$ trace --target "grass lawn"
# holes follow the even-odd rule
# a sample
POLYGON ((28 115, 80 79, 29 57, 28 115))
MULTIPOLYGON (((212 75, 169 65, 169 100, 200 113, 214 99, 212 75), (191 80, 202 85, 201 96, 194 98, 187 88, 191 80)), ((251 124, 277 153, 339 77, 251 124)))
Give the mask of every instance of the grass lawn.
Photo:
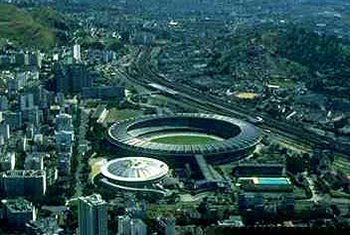
POLYGON ((270 84, 272 85, 276 85, 281 87, 282 88, 291 88, 295 85, 294 81, 293 81, 290 79, 282 77, 273 76, 270 80, 270 84))
POLYGON ((156 138, 151 140, 153 142, 166 144, 183 145, 205 144, 212 143, 218 141, 213 138, 206 136, 199 136, 181 135, 178 135, 174 136, 168 136, 156 138))

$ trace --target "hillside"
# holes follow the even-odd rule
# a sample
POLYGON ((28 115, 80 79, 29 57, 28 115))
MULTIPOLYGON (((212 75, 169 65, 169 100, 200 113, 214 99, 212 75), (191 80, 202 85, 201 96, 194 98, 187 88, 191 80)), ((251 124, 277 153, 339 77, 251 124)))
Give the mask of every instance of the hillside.
POLYGON ((0 38, 8 39, 16 45, 24 47, 31 47, 41 49, 47 49, 55 45, 55 34, 46 26, 40 23, 40 21, 36 20, 27 12, 16 7, 12 5, 4 4, 0 4, 0 38))
POLYGON ((262 29, 258 32, 244 30, 228 37, 217 41, 214 47, 214 52, 209 64, 208 69, 211 73, 217 74, 231 74, 235 79, 270 82, 273 79, 289 79, 293 82, 304 81, 309 88, 318 92, 331 94, 335 96, 346 96, 350 95, 350 84, 349 80, 350 62, 350 43, 331 36, 320 35, 307 29, 293 26, 290 26, 283 29, 262 29))

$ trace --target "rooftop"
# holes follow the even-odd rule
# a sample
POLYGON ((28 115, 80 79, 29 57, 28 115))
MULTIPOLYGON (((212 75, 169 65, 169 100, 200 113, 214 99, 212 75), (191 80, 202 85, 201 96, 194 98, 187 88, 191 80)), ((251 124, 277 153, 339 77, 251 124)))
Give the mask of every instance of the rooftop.
POLYGON ((1 154, 0 158, 0 162, 9 162, 13 160, 11 159, 15 157, 15 153, 13 152, 8 152, 5 154, 1 154))
POLYGON ((33 207, 32 203, 22 198, 18 198, 20 199, 5 199, 1 201, 3 205, 5 205, 7 209, 7 210, 11 211, 11 213, 31 212, 32 212, 33 208, 33 207))
POLYGON ((169 169, 167 165, 163 162, 156 159, 141 157, 127 157, 123 158, 115 159, 109 162, 103 167, 101 171, 104 176, 111 179, 119 181, 128 182, 140 182, 149 181, 153 180, 158 179, 166 175, 169 169))
POLYGON ((7 170, 9 171, 2 172, 0 176, 8 178, 13 177, 11 178, 20 177, 35 177, 33 176, 39 177, 43 176, 47 173, 43 170, 7 170))
POLYGON ((100 194, 92 194, 92 195, 84 197, 79 197, 79 199, 90 205, 94 206, 105 205, 106 203, 102 198, 100 194))

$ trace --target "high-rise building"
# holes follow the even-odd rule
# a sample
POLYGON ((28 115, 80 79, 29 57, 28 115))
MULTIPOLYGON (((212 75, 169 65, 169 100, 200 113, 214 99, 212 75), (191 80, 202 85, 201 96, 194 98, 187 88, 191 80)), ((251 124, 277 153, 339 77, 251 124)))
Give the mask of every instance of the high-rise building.
POLYGON ((11 170, 0 173, 0 184, 3 191, 7 196, 40 196, 46 194, 46 172, 43 170, 11 170))
POLYGON ((55 69, 56 91, 64 94, 72 92, 74 93, 79 92, 81 92, 84 87, 91 87, 92 85, 92 80, 87 71, 87 69, 86 65, 82 63, 64 64, 59 63, 55 65, 55 69))
POLYGON ((62 93, 68 93, 70 90, 70 80, 69 78, 67 69, 65 65, 61 63, 56 63, 54 67, 55 80, 56 84, 56 91, 62 93))
POLYGON ((20 112, 11 112, 9 111, 4 113, 5 121, 5 122, 9 124, 10 128, 10 130, 16 130, 21 128, 23 124, 23 120, 22 113, 20 112))
POLYGON ((0 121, 0 137, 1 135, 4 139, 5 140, 11 139, 10 138, 10 126, 7 122, 3 121, 0 121))
POLYGON ((13 152, 3 152, 5 153, 1 153, 0 158, 0 171, 2 171, 13 170, 15 166, 15 153, 13 152))
POLYGON ((118 231, 117 235, 146 235, 147 233, 147 225, 140 219, 133 219, 126 215, 127 216, 118 216, 118 231))
POLYGON ((71 115, 64 113, 62 113, 56 116, 56 130, 59 131, 71 131, 73 130, 72 117, 71 115))
POLYGON ((27 54, 27 58, 25 58, 25 65, 30 66, 41 68, 42 66, 42 62, 43 56, 41 52, 39 51, 35 51, 37 52, 31 52, 27 54))
POLYGON ((0 109, 1 111, 5 111, 8 110, 8 102, 9 104, 7 97, 3 95, 1 96, 0 97, 0 109))
POLYGON ((159 228, 158 234, 163 235, 175 235, 176 233, 175 227, 176 223, 174 222, 176 222, 174 218, 161 218, 157 220, 159 221, 158 222, 159 228))
POLYGON ((77 61, 80 61, 81 59, 81 48, 79 44, 75 44, 73 47, 73 59, 77 61))
POLYGON ((107 220, 108 220, 107 215, 107 203, 103 200, 99 194, 95 194, 85 197, 79 197, 78 206, 78 212, 79 234, 82 235, 108 235, 107 220))
POLYGON ((23 198, 20 198, 16 199, 5 199, 1 201, 3 205, 4 209, 3 212, 3 216, 9 227, 16 229, 24 229, 27 222, 36 220, 36 212, 35 208, 32 203, 23 198))
POLYGON ((67 175, 71 173, 71 162, 72 152, 62 152, 58 153, 58 170, 60 175, 67 175))
POLYGON ((74 138, 74 132, 72 131, 66 131, 62 130, 64 131, 59 131, 55 133, 57 149, 59 151, 61 150, 59 149, 62 145, 66 145, 71 146, 73 142, 74 138))
POLYGON ((23 94, 32 94, 33 96, 33 101, 34 105, 39 107, 40 109, 44 109, 48 107, 51 101, 52 97, 51 98, 51 93, 47 90, 41 85, 37 86, 33 86, 25 88, 25 93, 23 94))
POLYGON ((28 109, 21 112, 22 114, 23 122, 27 124, 32 124, 36 127, 40 127, 44 119, 44 115, 43 110, 38 109, 38 106, 34 106, 34 108, 32 109, 28 109))
POLYGON ((24 168, 27 170, 43 170, 44 166, 44 161, 45 153, 39 152, 35 152, 28 154, 25 159, 24 168))
POLYGON ((69 73, 71 80, 71 92, 75 93, 76 92, 81 92, 84 87, 91 87, 92 85, 92 81, 87 71, 87 68, 85 64, 80 63, 77 63, 69 65, 69 73))

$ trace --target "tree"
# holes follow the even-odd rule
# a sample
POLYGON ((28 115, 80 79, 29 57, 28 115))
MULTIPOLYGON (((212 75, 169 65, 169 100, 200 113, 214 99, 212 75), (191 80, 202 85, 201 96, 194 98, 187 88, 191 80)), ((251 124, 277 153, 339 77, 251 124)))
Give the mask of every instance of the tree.
POLYGON ((300 156, 301 155, 297 155, 293 156, 287 156, 286 159, 286 167, 287 171, 291 172, 293 174, 299 173, 304 171, 305 170, 305 166, 303 160, 300 156))
POLYGON ((340 209, 335 205, 334 204, 330 206, 334 215, 339 216, 341 213, 340 209))

